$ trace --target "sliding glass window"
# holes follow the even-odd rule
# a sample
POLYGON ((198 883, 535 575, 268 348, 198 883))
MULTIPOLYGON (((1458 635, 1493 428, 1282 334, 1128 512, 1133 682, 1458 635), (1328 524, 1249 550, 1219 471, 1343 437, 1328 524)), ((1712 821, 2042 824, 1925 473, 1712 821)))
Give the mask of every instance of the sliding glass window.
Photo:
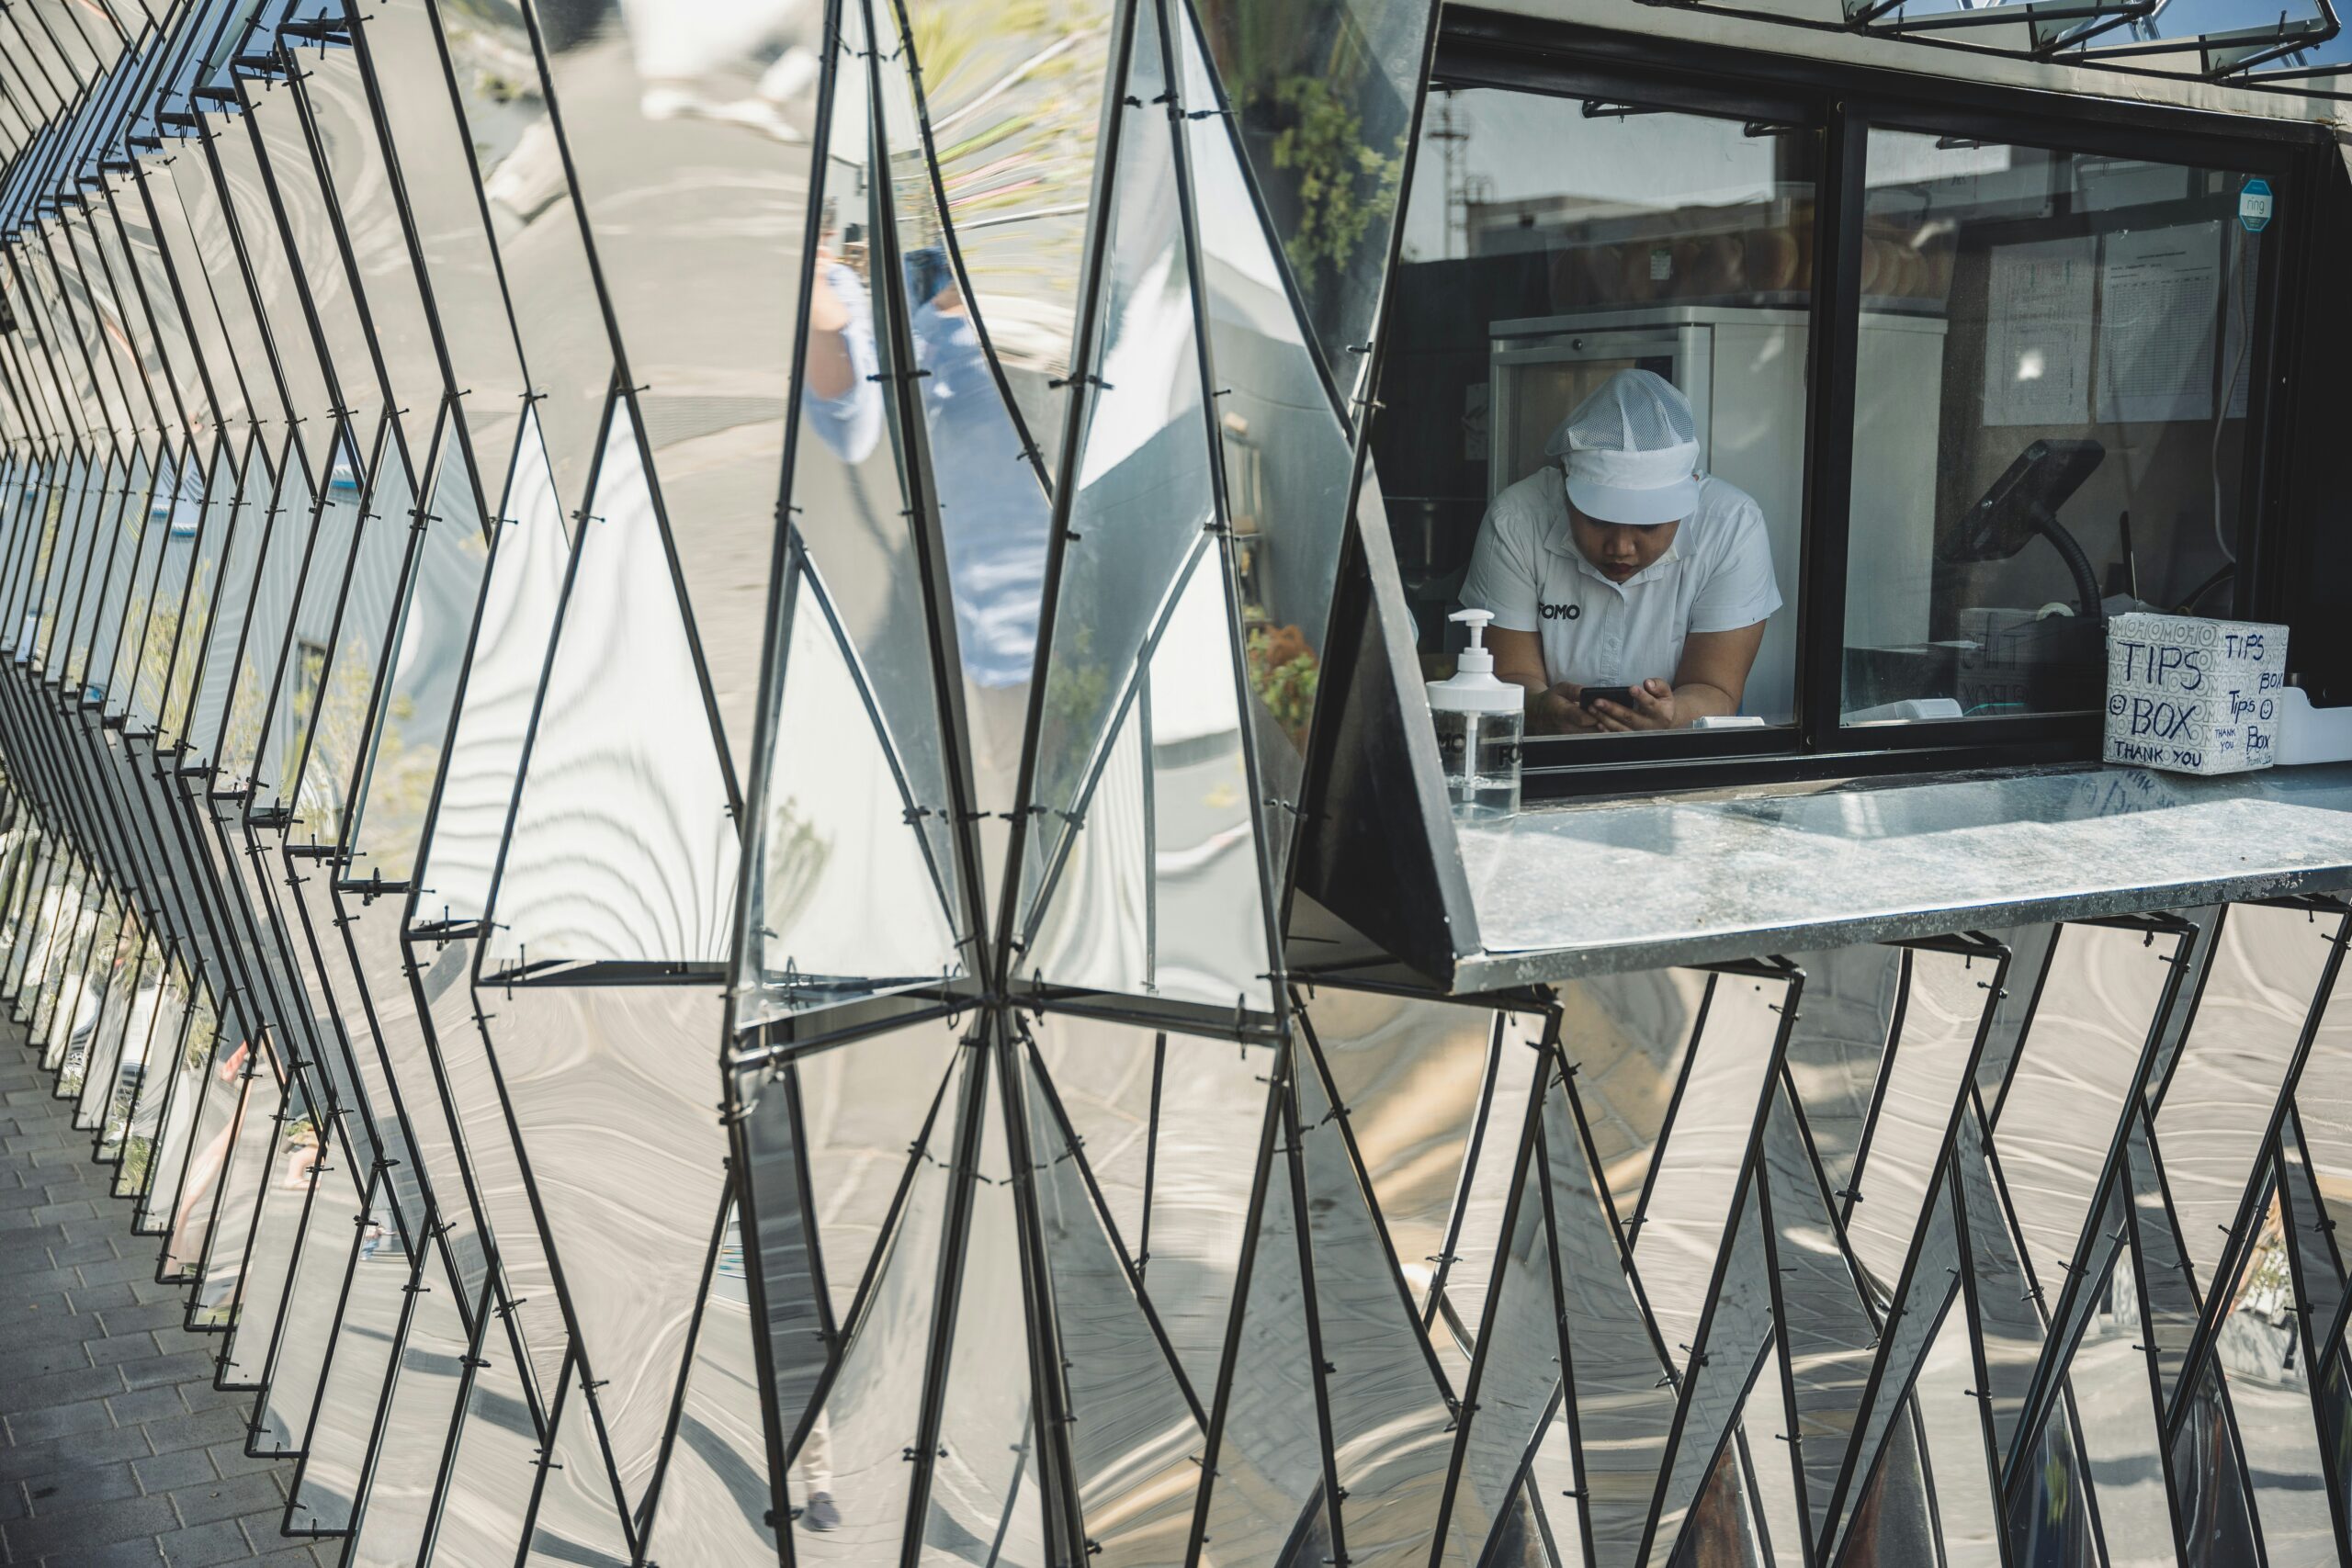
POLYGON ((1412 188, 1374 454, 1430 674, 1447 674, 1465 637, 1455 609, 1487 611, 1498 674, 1527 686, 1533 766, 1588 754, 1552 748, 1544 738, 1617 741, 1639 750, 1666 731, 1782 728, 1794 720, 1815 243, 1823 133, 1792 118, 1690 112, 1634 101, 1466 88, 1432 96, 1412 188))
POLYGON ((2104 619, 2127 609, 2227 615, 2241 530, 2264 184, 2246 173, 1873 128, 1867 137, 1842 691, 1848 726, 2095 710, 2104 689, 2104 619))
POLYGON ((1528 788, 1533 795, 1757 780, 1840 768, 2002 766, 2096 755, 2109 618, 2131 610, 2261 617, 2261 516, 2273 326, 2301 215, 2294 175, 2309 150, 2282 136, 2177 113, 2054 117, 2046 99, 1964 85, 1887 96, 1893 79, 1833 65, 1606 63, 1466 52, 1439 61, 1408 197, 1371 450, 1426 678, 1450 678, 1479 611, 1498 675, 1526 687, 1528 788))

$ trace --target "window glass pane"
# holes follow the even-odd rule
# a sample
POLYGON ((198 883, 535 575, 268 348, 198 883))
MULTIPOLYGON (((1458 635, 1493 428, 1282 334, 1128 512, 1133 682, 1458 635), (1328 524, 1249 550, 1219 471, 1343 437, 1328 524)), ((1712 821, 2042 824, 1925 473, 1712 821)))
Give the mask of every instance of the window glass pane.
POLYGON ((2137 608, 2229 614, 2248 397, 2257 236, 2236 220, 2243 174, 1877 130, 1868 139, 1844 671, 1844 719, 1862 723, 2090 710, 2104 679, 2103 615, 2137 608))
POLYGON ((1654 683, 1637 708, 1638 728, 1785 725, 1792 717, 1813 239, 1821 134, 1812 130, 1502 90, 1441 88, 1431 96, 1409 198, 1374 454, 1429 676, 1451 674, 1465 629, 1447 617, 1462 606, 1491 611, 1498 673, 1529 687, 1529 733, 1589 735, 1625 727, 1579 699, 1582 689, 1654 683))

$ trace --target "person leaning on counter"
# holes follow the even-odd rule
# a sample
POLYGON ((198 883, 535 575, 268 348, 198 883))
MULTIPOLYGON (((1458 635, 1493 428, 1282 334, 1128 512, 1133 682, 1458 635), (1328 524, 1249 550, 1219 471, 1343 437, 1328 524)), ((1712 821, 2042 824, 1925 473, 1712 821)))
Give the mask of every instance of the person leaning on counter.
POLYGON ((1629 368, 1612 375, 1570 414, 1545 447, 1551 462, 1498 494, 1483 520, 1461 594, 1463 604, 1493 613, 1487 637, 1498 678, 1527 687, 1530 729, 1555 732, 1651 730, 1686 726, 1700 716, 1736 714, 1769 617, 1781 607, 1763 515, 1755 500, 1724 480, 1699 473, 1695 420, 1685 394, 1653 372, 1629 368), (1581 700, 1585 686, 1632 687, 1632 703, 1581 700))

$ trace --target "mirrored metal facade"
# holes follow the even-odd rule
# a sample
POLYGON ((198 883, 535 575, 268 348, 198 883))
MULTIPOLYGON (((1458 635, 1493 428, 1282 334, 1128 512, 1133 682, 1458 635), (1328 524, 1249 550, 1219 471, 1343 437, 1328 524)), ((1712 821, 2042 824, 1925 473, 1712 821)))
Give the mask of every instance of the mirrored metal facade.
MULTIPOLYGON (((1392 874, 1332 864, 1329 754, 1413 708, 1363 428, 1436 16, 1428 0, 378 0, 23 1, 0 11, 0 990, 246 1412, 246 1451, 292 1461, 284 1529, 357 1564, 1724 1565, 2321 1563, 2351 1559, 2352 1297, 2335 1229, 2352 1185, 2352 1000, 2338 1000, 2346 908, 2309 897, 1635 971, 1464 999, 1308 983, 1327 942, 1385 944, 1404 964, 1443 908, 1317 925, 1309 893, 1392 874)), ((1424 808, 1435 754, 1405 725, 1392 817, 1424 808)), ((1459 884, 1408 864, 1456 850, 1396 844, 1394 897, 1459 884)))

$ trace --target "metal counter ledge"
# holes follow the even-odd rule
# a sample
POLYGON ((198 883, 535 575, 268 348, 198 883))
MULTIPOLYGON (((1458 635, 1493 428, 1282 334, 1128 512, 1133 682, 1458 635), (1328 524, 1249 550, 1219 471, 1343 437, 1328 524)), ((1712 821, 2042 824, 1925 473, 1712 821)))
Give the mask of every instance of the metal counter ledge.
POLYGON ((1725 795, 1619 799, 1532 808, 1503 827, 1464 829, 1459 836, 1483 950, 1458 964, 1453 989, 1464 994, 1627 969, 1803 952, 1872 941, 2352 888, 2352 764, 2326 764, 2212 779, 2086 765, 1894 780, 1857 780, 1725 795))

